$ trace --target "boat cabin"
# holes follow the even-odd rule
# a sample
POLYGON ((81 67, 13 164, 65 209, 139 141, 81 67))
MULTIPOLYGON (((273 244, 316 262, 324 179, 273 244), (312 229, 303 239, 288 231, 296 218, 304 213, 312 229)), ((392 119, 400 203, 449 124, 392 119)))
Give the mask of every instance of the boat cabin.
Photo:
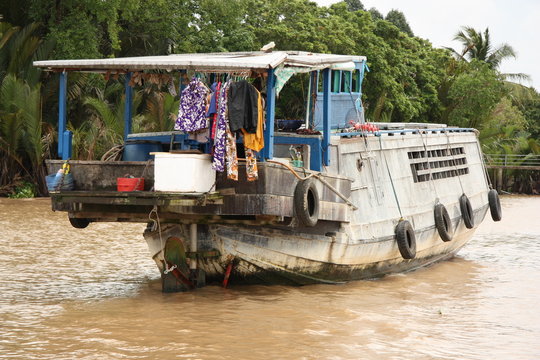
MULTIPOLYGON (((292 204, 286 205, 281 196, 292 198, 294 187, 294 168, 305 175, 320 173, 327 177, 328 189, 322 195, 328 202, 326 211, 321 212, 322 220, 343 221, 348 218, 346 200, 350 191, 350 179, 330 170, 332 162, 337 163, 337 154, 332 151, 331 135, 344 128, 350 128, 350 122, 363 123, 363 114, 361 85, 367 66, 365 57, 289 51, 218 53, 100 59, 39 61, 33 64, 59 75, 58 154, 60 159, 47 161, 51 181, 65 162, 69 161, 74 187, 52 187, 53 209, 68 211, 71 218, 83 218, 92 221, 142 221, 139 213, 148 213, 148 206, 173 203, 194 206, 191 212, 200 204, 214 203, 221 209, 211 209, 210 214, 225 216, 293 216, 292 204), (168 84, 171 94, 177 93, 182 107, 182 96, 193 96, 185 92, 193 82, 201 83, 212 95, 212 85, 243 82, 256 89, 264 104, 262 147, 254 152, 244 150, 243 142, 247 135, 235 135, 240 178, 234 183, 219 166, 215 185, 212 189, 185 191, 170 190, 167 186, 156 193, 154 155, 164 164, 167 152, 188 158, 190 153, 206 154, 214 160, 218 141, 206 133, 183 131, 178 119, 176 130, 151 133, 132 133, 134 87, 153 76, 168 84), (108 76, 123 76, 125 85, 124 134, 123 155, 118 161, 83 161, 72 158, 73 133, 67 129, 67 74, 75 71, 98 73, 108 76), (306 111, 302 118, 288 119, 276 118, 276 102, 280 101, 280 92, 291 78, 299 73, 308 77, 305 104, 306 111), (118 192, 120 179, 125 173, 144 179, 144 184, 137 183, 141 192, 118 192), (246 204, 255 199, 250 196, 238 202, 239 194, 251 194, 261 203, 261 197, 271 197, 258 209, 246 210, 246 204), (259 177, 253 182, 243 176, 252 161, 258 164, 259 177), (114 211, 96 205, 118 204, 119 208, 114 211), (146 205, 142 211, 124 207, 130 205, 146 205), (233 193, 236 200, 228 205, 227 196, 231 199, 233 193)), ((163 169, 185 166, 167 162, 159 171, 170 177, 181 176, 163 169)), ((192 178, 199 175, 182 173, 181 177, 192 178)), ((212 127, 212 118, 207 125, 212 127)), ((208 215, 208 206, 203 212, 208 215)))
MULTIPOLYGON (((189 138, 188 134, 180 132, 135 134, 131 132, 133 88, 133 77, 154 74, 164 74, 179 82, 179 96, 185 88, 190 77, 198 77, 204 79, 209 87, 220 76, 255 80, 260 79, 265 82, 266 110, 264 135, 265 145, 258 157, 262 161, 274 158, 274 144, 304 144, 310 146, 310 162, 305 166, 319 172, 323 165, 330 165, 329 140, 332 129, 349 127, 349 120, 358 121, 358 115, 362 116, 361 85, 367 67, 365 57, 341 55, 321 54, 293 51, 278 51, 271 52, 192 54, 87 60, 71 60, 37 61, 34 65, 59 74, 58 156, 64 160, 71 159, 72 151, 72 132, 66 129, 67 120, 66 106, 68 73, 74 71, 103 73, 109 75, 123 74, 125 79, 124 140, 126 144, 135 140, 149 140, 180 149, 204 148, 201 142, 189 138), (308 86, 306 104, 306 113, 304 119, 275 119, 275 105, 280 91, 293 74, 310 73, 310 80, 308 86), (323 136, 290 135, 303 124, 307 128, 320 130, 323 136)), ((128 161, 137 156, 130 153, 125 157, 128 161)), ((133 146, 135 153, 140 150, 133 146)))

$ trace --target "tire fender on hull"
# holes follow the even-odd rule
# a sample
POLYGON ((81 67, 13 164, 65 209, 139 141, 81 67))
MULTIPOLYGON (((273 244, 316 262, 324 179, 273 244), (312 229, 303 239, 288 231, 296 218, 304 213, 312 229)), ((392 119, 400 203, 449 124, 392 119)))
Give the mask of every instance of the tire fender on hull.
POLYGON ((502 218, 502 211, 499 197, 497 192, 495 189, 491 189, 488 193, 488 199, 491 216, 494 222, 495 221, 500 221, 502 218))
POLYGON ((73 218, 69 217, 69 221, 71 225, 75 228, 79 229, 83 229, 87 227, 89 225, 90 221, 89 219, 85 218, 73 218))
POLYGON ((395 229, 395 236, 398 247, 401 254, 404 259, 414 259, 416 255, 416 240, 414 230, 412 226, 409 221, 405 220, 400 220, 395 229))
POLYGON ((466 227, 466 228, 471 229, 474 227, 474 213, 470 202, 468 198, 465 194, 462 194, 460 198, 459 199, 460 208, 463 220, 466 227))
POLYGON ((441 237, 442 241, 446 242, 451 241, 453 237, 452 224, 450 217, 446 208, 443 204, 437 203, 434 208, 434 215, 435 225, 439 235, 441 237))
POLYGON ((298 182, 295 189, 293 201, 295 213, 300 223, 305 226, 312 227, 316 225, 318 221, 319 211, 319 195, 313 178, 309 178, 298 182))

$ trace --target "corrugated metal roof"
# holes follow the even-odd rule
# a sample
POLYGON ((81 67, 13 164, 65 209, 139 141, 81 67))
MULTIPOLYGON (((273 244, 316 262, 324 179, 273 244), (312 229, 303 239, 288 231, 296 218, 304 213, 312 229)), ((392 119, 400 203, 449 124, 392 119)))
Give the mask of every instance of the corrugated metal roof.
POLYGON ((34 66, 52 70, 75 70, 104 72, 110 70, 120 70, 131 71, 155 69, 169 70, 190 69, 203 71, 208 70, 224 71, 247 70, 264 70, 277 67, 282 64, 291 66, 326 67, 333 64, 365 60, 365 57, 344 55, 322 54, 293 51, 276 51, 267 53, 263 52, 209 53, 175 54, 164 56, 154 56, 119 58, 97 59, 65 60, 35 61, 34 66))

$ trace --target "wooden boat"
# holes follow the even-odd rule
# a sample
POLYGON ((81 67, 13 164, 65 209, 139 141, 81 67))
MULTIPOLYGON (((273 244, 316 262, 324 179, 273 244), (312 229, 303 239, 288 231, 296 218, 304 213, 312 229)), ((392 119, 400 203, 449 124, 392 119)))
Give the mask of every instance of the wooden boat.
MULTIPOLYGON (((262 77, 266 83, 266 111, 265 146, 259 154, 258 181, 248 181, 241 161, 238 181, 229 180, 224 173, 218 173, 212 188, 196 191, 154 191, 153 186, 158 176, 157 161, 69 161, 75 189, 51 191, 53 211, 66 211, 73 226, 83 228, 94 222, 107 221, 148 223, 144 236, 162 275, 164 291, 181 291, 211 283, 245 283, 290 284, 336 283, 382 276, 391 273, 408 271, 451 257, 469 241, 489 209, 494 220, 501 220, 500 205, 496 191, 490 189, 476 130, 448 127, 442 124, 363 123, 360 87, 366 68, 364 57, 287 51, 213 54, 193 54, 118 59, 39 61, 34 65, 60 73, 59 155, 64 159, 47 161, 49 173, 54 174, 70 157, 71 134, 65 130, 66 75, 68 71, 118 72, 126 75, 126 97, 129 103, 132 89, 129 83, 132 74, 162 71, 172 74, 196 72, 233 74, 246 72, 262 77), (303 134, 281 131, 275 119, 277 69, 310 74, 310 87, 305 124, 322 132, 303 134), (127 173, 141 175, 144 179, 144 191, 116 192, 116 180, 127 173), (298 156, 294 161, 288 156, 292 145, 298 156), (351 114, 357 128, 350 128, 351 114)), ((181 132, 130 134, 131 107, 125 106, 125 140, 155 141, 164 149, 194 148, 194 142, 181 132)), ((196 175, 181 171, 177 177, 179 182, 198 182, 196 175)))

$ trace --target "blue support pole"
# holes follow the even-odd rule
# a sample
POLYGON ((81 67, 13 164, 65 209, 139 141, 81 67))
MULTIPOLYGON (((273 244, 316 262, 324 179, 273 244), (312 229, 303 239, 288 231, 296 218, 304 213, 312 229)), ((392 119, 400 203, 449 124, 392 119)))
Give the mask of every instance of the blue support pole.
POLYGON ((323 140, 322 144, 323 160, 323 164, 326 166, 330 165, 330 156, 329 152, 330 148, 329 146, 330 142, 330 131, 331 97, 331 80, 330 78, 331 72, 329 68, 323 69, 323 140))
POLYGON ((66 105, 67 101, 67 73, 64 71, 60 73, 59 82, 59 99, 58 122, 58 156, 63 158, 63 135, 66 129, 67 115, 67 109, 66 105))
POLYGON ((264 147, 262 150, 262 156, 263 160, 269 159, 273 159, 274 135, 274 128, 275 106, 275 99, 276 95, 275 88, 275 78, 273 69, 268 69, 267 88, 266 111, 266 128, 264 132, 264 147))
POLYGON ((72 137, 73 133, 71 131, 67 130, 63 133, 62 139, 63 137, 63 142, 62 159, 65 160, 71 159, 72 155, 72 137))
POLYGON ((184 80, 184 76, 182 75, 186 74, 186 70, 180 70, 180 74, 181 74, 179 79, 179 94, 178 94, 180 98, 183 91, 186 87, 186 83, 185 85, 183 81, 184 80))
POLYGON ((126 141, 128 136, 131 132, 132 118, 132 108, 133 92, 133 88, 129 84, 132 76, 132 72, 127 72, 125 79, 125 98, 124 121, 124 141, 126 141))

